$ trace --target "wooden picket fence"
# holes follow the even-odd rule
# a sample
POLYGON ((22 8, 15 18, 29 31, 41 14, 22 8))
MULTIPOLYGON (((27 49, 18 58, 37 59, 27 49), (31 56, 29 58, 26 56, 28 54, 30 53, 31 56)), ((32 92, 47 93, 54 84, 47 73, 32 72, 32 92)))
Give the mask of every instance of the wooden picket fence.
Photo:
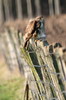
POLYGON ((65 80, 66 74, 66 69, 65 60, 63 58, 63 48, 58 46, 59 47, 55 47, 55 49, 53 45, 48 46, 50 45, 44 46, 45 44, 41 42, 39 42, 37 47, 31 45, 29 46, 29 50, 27 50, 27 51, 22 48, 21 47, 21 51, 24 56, 24 58, 30 67, 31 71, 30 73, 33 75, 30 75, 29 73, 27 80, 26 88, 25 93, 24 100, 66 100, 66 78, 65 80))
POLYGON ((66 53, 66 49, 65 49, 62 47, 58 45, 60 44, 56 45, 58 44, 49 45, 47 41, 39 42, 39 40, 36 47, 35 44, 29 44, 29 46, 27 50, 26 51, 23 47, 23 40, 20 34, 20 37, 17 31, 18 30, 14 31, 12 28, 8 29, 11 31, 7 31, 5 32, 10 34, 9 36, 13 35, 14 38, 13 37, 12 43, 14 39, 15 42, 16 43, 20 45, 17 46, 15 46, 17 44, 14 44, 17 56, 18 59, 19 64, 20 63, 23 68, 26 78, 27 82, 26 80, 26 85, 24 93, 24 98, 21 99, 23 100, 66 100, 66 55, 65 57, 66 53), (19 54, 19 50, 21 51, 21 54, 19 54), (19 61, 23 61, 21 62, 19 62, 19 61), (15 38, 16 37, 18 38, 15 38), (16 49, 17 48, 17 51, 16 49), (18 47, 19 46, 19 48, 18 47))

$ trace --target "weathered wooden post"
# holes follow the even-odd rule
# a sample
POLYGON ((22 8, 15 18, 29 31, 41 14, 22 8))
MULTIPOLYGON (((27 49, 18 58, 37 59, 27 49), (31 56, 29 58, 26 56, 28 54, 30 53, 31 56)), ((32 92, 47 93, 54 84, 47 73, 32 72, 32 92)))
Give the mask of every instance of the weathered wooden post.
POLYGON ((12 40, 11 42, 11 37, 8 35, 11 34, 7 31, 10 30, 6 28, 3 30, 5 30, 3 38, 4 48, 5 48, 7 52, 4 53, 7 53, 7 60, 11 69, 13 70, 15 67, 12 66, 17 66, 18 65, 17 62, 15 51, 13 45, 12 40))
MULTIPOLYGON (((54 90, 55 90, 56 95, 58 99, 59 100, 65 100, 63 94, 60 93, 62 92, 59 84, 58 79, 56 75, 51 73, 52 72, 56 73, 52 60, 51 56, 49 54, 49 57, 47 57, 43 58, 43 59, 46 65, 47 64, 48 64, 49 72, 49 74, 52 80, 54 90)), ((45 56, 47 56, 49 53, 46 46, 44 47, 41 41, 39 44, 38 42, 38 46, 40 46, 43 50, 45 56)))
POLYGON ((63 57, 63 53, 62 50, 63 48, 56 47, 54 51, 55 53, 56 60, 57 62, 60 75, 59 76, 63 84, 65 89, 66 89, 66 83, 64 79, 65 79, 66 73, 66 67, 64 61, 62 57, 63 57), (64 80, 64 81, 63 82, 63 80, 64 80))
POLYGON ((63 58, 66 66, 66 48, 64 48, 63 51, 63 58))
MULTIPOLYGON (((31 74, 30 76, 28 75, 28 82, 29 82, 29 86, 30 86, 31 90, 33 92, 33 95, 35 99, 37 99, 37 100, 46 100, 45 96, 41 96, 42 91, 44 91, 44 87, 43 87, 43 84, 40 82, 40 78, 35 68, 35 65, 34 66, 33 59, 31 58, 31 56, 30 56, 30 52, 26 52, 23 48, 21 49, 22 53, 24 55, 24 58, 30 67, 30 69, 32 73, 31 74), (36 95, 34 96, 34 94, 36 95), (36 96, 36 97, 35 97, 36 96)), ((33 49, 31 50, 33 52, 33 49)), ((34 54, 34 53, 33 54, 34 54)), ((37 59, 36 59, 37 60, 37 59)), ((38 66, 38 65, 37 66, 38 66)))
POLYGON ((51 89, 51 85, 49 84, 50 82, 50 77, 49 79, 50 75, 49 77, 46 67, 47 67, 47 64, 45 64, 44 59, 45 59, 42 48, 38 47, 37 48, 38 50, 36 52, 37 57, 40 65, 41 66, 41 70, 43 78, 42 82, 44 86, 45 91, 47 100, 49 100, 49 98, 53 97, 53 94, 51 89))

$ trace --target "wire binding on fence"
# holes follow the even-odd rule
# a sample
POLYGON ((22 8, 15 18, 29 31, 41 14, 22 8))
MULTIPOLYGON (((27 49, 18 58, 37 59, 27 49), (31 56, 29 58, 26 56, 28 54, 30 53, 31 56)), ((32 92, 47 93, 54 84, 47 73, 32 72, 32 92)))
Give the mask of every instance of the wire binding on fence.
POLYGON ((43 84, 44 83, 46 85, 51 85, 55 90, 56 91, 59 93, 64 94, 66 94, 66 90, 65 90, 61 92, 57 90, 54 86, 52 82, 46 82, 48 81, 45 82, 41 80, 37 81, 33 80, 31 80, 31 82, 35 82, 36 83, 41 82, 43 84))
MULTIPOLYGON (((29 89, 33 94, 37 94, 36 93, 41 96, 43 96, 47 98, 45 93, 37 93, 39 92, 31 89, 29 89)), ((46 100, 58 100, 58 98, 54 97, 50 98, 46 100)))
MULTIPOLYGON (((50 70, 48 65, 46 64, 42 65, 34 65, 31 67, 37 67, 38 69, 38 67, 42 68, 43 67, 47 67, 47 72, 57 76, 61 79, 63 80, 61 81, 65 81, 66 83, 66 78, 63 79, 61 74, 60 72, 57 73, 50 70)), ((47 85, 47 84, 52 86, 55 90, 56 91, 59 93, 64 94, 66 94, 66 90, 65 90, 61 92, 57 90, 54 86, 52 82, 51 83, 49 82, 45 82, 41 80, 37 81, 33 80, 29 80, 32 82, 36 82, 36 83, 40 82, 46 85, 47 85)), ((25 51, 30 54, 32 53, 36 53, 36 51, 40 51, 38 50, 42 48, 36 48, 35 50, 31 51, 25 51)), ((40 94, 36 91, 30 89, 33 94, 34 91, 35 95, 37 93, 42 96, 47 96, 43 93, 40 93, 40 94)), ((55 55, 55 53, 48 53, 46 56, 44 53, 44 57, 47 57, 53 54, 55 55)), ((49 98, 49 100, 58 100, 58 98, 49 98)), ((18 46, 18 44, 16 43, 14 44, 18 46)), ((12 64, 12 65, 16 66, 16 64, 12 64)), ((8 58, 10 61, 11 59, 12 58, 8 58)), ((13 58, 12 59, 17 59, 15 58, 17 57, 13 58)), ((22 57, 24 56, 20 56, 20 58, 22 57)), ((10 62, 9 65, 11 65, 11 64, 10 62)), ((29 72, 29 71, 30 70, 26 71, 29 72)), ((15 51, 10 51, 13 52, 15 51)), ((8 41, 7 43, 9 43, 8 41)), ((26 66, 25 65, 25 67, 26 67, 26 66)))
MULTIPOLYGON (((49 74, 50 73, 53 74, 57 76, 61 79, 66 82, 66 78, 62 78, 62 76, 60 72, 56 73, 57 72, 52 72, 49 68, 47 64, 45 65, 34 65, 31 67, 38 67, 36 68, 41 67, 39 68, 43 67, 47 67, 49 69, 47 70, 49 74)), ((25 65, 25 67, 26 67, 26 66, 25 65)))

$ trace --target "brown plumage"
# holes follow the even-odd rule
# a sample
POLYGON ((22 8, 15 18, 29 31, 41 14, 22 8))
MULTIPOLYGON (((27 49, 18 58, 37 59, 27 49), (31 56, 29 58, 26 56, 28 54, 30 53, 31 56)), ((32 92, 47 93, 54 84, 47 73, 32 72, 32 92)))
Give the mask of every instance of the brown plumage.
POLYGON ((30 20, 25 30, 24 41, 25 39, 24 48, 26 47, 29 40, 33 37, 33 38, 37 37, 37 32, 35 32, 39 29, 40 25, 39 22, 42 18, 43 20, 43 16, 39 16, 35 18, 32 20, 30 20))

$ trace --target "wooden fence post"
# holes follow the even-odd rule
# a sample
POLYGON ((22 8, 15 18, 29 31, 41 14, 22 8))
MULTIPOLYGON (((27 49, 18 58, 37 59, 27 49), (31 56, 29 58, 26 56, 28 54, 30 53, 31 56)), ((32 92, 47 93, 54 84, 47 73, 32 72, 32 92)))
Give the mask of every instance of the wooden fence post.
MULTIPOLYGON (((51 56, 49 54, 49 57, 46 57, 44 60, 46 65, 47 63, 48 65, 48 67, 50 71, 49 74, 52 80, 52 82, 54 87, 55 93, 56 91, 56 95, 58 99, 59 100, 65 100, 63 94, 60 93, 61 91, 60 85, 59 84, 58 79, 56 75, 51 73, 52 72, 56 73, 53 63, 51 56)), ((46 46, 44 47, 42 42, 41 42, 37 44, 39 45, 37 46, 40 46, 42 48, 45 55, 48 55, 49 53, 46 46)))

